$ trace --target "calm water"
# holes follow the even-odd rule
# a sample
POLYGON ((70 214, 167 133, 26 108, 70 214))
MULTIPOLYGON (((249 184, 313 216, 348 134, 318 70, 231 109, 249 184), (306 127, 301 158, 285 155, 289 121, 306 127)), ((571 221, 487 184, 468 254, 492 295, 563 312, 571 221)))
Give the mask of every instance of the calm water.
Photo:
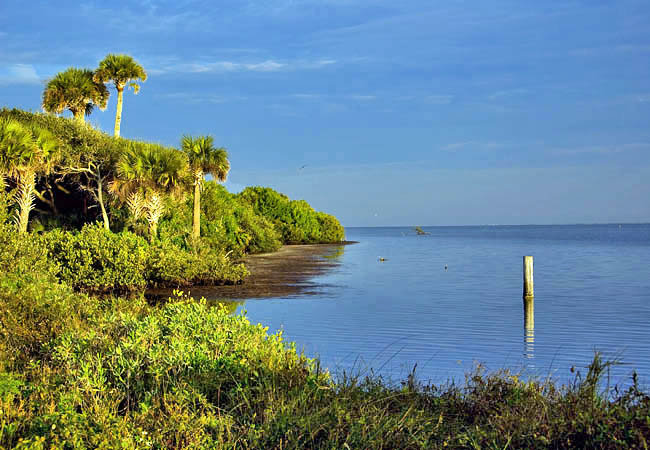
POLYGON ((286 338, 293 341, 309 355, 316 356, 333 372, 372 369, 393 381, 401 379, 417 364, 417 376, 424 381, 442 382, 452 378, 460 381, 479 362, 490 370, 509 368, 540 376, 551 376, 562 382, 572 379, 568 369, 573 365, 583 367, 591 361, 595 350, 624 361, 612 373, 612 382, 626 383, 634 368, 639 373, 641 382, 647 386, 650 380, 650 225, 641 225, 424 227, 431 235, 417 236, 411 228, 347 228, 346 238, 360 243, 344 247, 338 258, 340 265, 315 280, 324 284, 323 295, 246 301, 241 307, 253 323, 261 322, 272 330, 283 330, 286 338), (524 330, 522 295, 522 255, 533 255, 535 259, 535 330, 524 330), (388 259, 379 263, 378 256, 388 259))

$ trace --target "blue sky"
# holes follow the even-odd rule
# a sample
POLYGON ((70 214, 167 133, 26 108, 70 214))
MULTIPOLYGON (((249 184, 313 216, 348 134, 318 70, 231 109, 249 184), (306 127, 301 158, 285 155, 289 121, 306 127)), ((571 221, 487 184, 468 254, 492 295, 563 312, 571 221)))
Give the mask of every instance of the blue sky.
MULTIPOLYGON (((38 110, 45 79, 70 66, 94 68, 107 53, 130 53, 150 74, 139 95, 126 93, 121 135, 177 145, 182 134, 210 134, 230 152, 232 168, 227 186, 233 191, 247 185, 269 185, 339 217, 345 226, 625 222, 650 222, 650 5, 647 1, 481 1, 293 0, 69 2, 0 0, 0 105, 38 110)), ((111 133, 115 110, 114 94, 106 111, 95 111, 88 120, 111 133)))

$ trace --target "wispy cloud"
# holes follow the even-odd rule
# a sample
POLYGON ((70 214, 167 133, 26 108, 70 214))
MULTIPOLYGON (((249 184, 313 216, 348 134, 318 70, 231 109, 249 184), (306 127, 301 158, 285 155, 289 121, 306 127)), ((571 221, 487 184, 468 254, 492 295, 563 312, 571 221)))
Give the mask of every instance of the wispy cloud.
POLYGON ((441 148, 444 151, 451 152, 455 152, 465 150, 494 150, 506 147, 506 144, 497 142, 489 141, 484 142, 480 141, 470 140, 471 141, 466 141, 447 144, 441 148))
POLYGON ((325 59, 310 61, 305 60, 283 61, 269 59, 262 61, 254 62, 216 61, 206 61, 186 63, 174 63, 170 62, 159 64, 154 64, 150 71, 157 74, 178 73, 216 73, 239 72, 273 72, 303 70, 314 70, 326 67, 336 63, 336 61, 331 59, 325 59))
POLYGON ((509 98, 524 95, 530 92, 528 89, 520 88, 514 88, 516 89, 503 90, 497 91, 489 95, 488 98, 490 100, 495 100, 501 98, 509 98))
POLYGON ((312 100, 319 99, 323 97, 323 95, 319 94, 303 93, 299 93, 297 94, 291 94, 290 97, 299 99, 308 100, 312 100))
POLYGON ((632 142, 634 143, 629 143, 613 145, 601 145, 577 147, 570 147, 552 148, 549 152, 556 155, 569 155, 592 154, 599 154, 603 155, 608 154, 616 154, 631 151, 645 151, 650 150, 650 143, 646 142, 632 142))
POLYGON ((445 105, 449 104, 453 101, 454 97, 453 95, 431 95, 424 97, 424 101, 431 104, 441 105, 445 105))
POLYGON ((376 99, 377 97, 374 95, 362 95, 356 94, 354 95, 350 95, 346 98, 352 99, 350 100, 365 101, 371 101, 376 99))
POLYGON ((0 69, 0 84, 38 84, 42 81, 33 65, 27 64, 13 64, 4 69, 0 69))
POLYGON ((248 99, 244 96, 227 96, 212 94, 185 92, 173 92, 171 93, 157 94, 156 98, 182 102, 191 104, 206 103, 218 104, 230 102, 243 101, 248 99))

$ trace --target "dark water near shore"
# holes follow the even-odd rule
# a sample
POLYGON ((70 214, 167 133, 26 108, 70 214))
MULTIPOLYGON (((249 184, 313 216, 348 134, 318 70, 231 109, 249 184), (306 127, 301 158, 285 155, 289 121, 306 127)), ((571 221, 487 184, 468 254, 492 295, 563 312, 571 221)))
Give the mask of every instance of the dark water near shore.
POLYGON ((612 370, 612 382, 626 383, 633 370, 637 371, 643 384, 650 385, 650 225, 625 225, 423 227, 430 235, 417 236, 411 228, 347 228, 346 238, 360 243, 343 247, 337 258, 341 264, 315 280, 323 285, 322 294, 293 298, 247 300, 241 307, 253 323, 261 322, 273 331, 283 329, 287 340, 293 341, 309 355, 316 356, 333 372, 372 369, 395 382, 404 377, 417 364, 416 372, 420 380, 442 382, 452 378, 460 380, 478 361, 489 370, 508 368, 565 382, 571 378, 570 366, 585 367, 591 360, 596 349, 609 358, 619 358, 624 363, 612 370), (535 328, 526 332, 523 321, 522 290, 522 255, 533 255, 535 259, 535 328), (388 260, 379 263, 380 256, 388 260))

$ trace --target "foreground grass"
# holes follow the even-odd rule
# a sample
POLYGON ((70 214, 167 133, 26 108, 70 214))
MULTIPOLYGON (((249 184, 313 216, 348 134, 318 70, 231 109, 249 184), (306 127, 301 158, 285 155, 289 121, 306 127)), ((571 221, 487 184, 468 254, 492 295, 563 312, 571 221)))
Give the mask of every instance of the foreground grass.
POLYGON ((66 311, 74 320, 22 350, 23 354, 4 360, 0 380, 0 445, 5 448, 466 448, 646 448, 650 433, 650 399, 636 384, 610 399, 599 391, 599 380, 607 366, 597 355, 584 378, 560 388, 549 382, 523 381, 506 372, 468 375, 465 385, 423 386, 409 378, 399 387, 385 385, 379 378, 355 377, 334 381, 309 359, 284 342, 280 334, 269 335, 261 325, 251 325, 245 317, 231 315, 225 310, 180 296, 161 308, 151 308, 142 300, 107 299, 100 301, 85 297, 83 314, 66 311))

